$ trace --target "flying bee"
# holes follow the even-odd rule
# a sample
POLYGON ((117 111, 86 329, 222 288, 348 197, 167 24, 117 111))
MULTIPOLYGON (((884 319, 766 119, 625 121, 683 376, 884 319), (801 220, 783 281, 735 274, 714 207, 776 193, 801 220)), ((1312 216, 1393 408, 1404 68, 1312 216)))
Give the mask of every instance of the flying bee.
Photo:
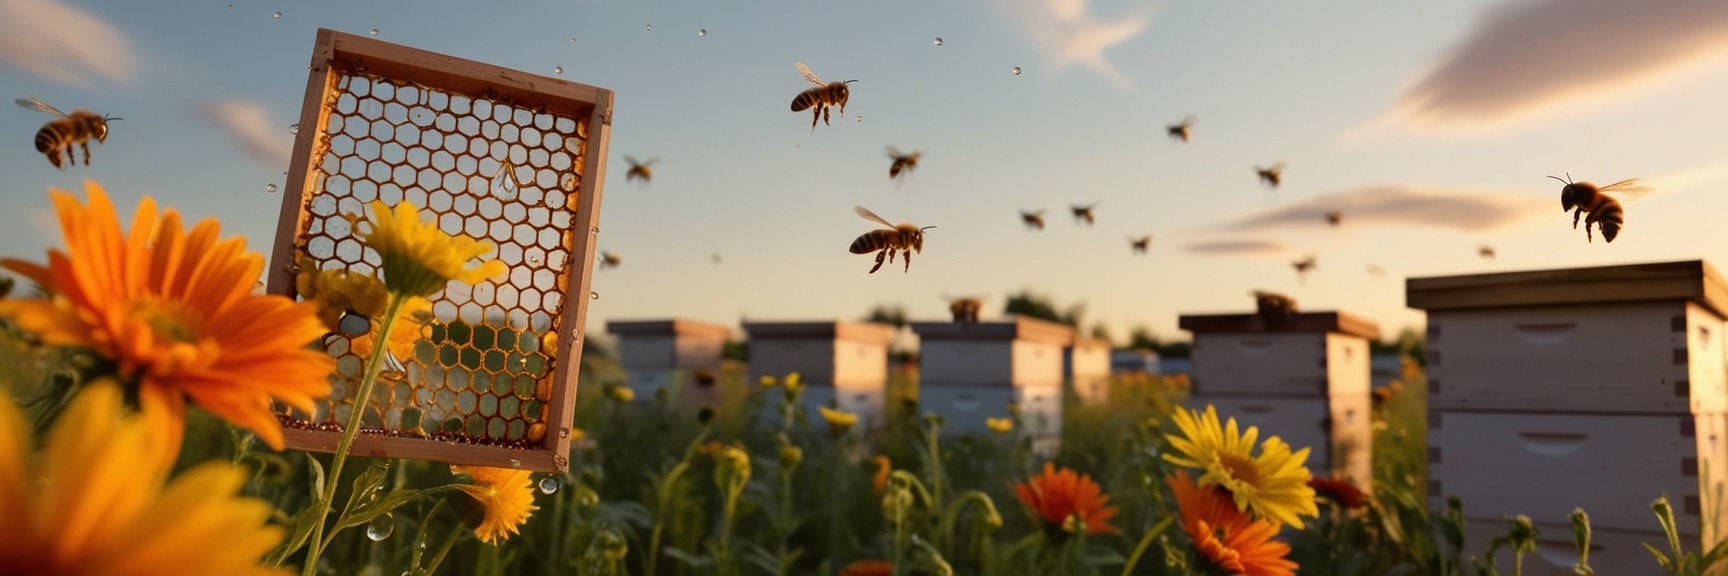
POLYGON ((1340 225, 1343 215, 1341 211, 1329 211, 1326 215, 1326 219, 1329 225, 1336 227, 1340 225))
POLYGON ((1132 250, 1135 254, 1145 254, 1147 251, 1152 240, 1152 235, 1145 235, 1138 237, 1127 237, 1132 250))
POLYGON ((1574 211, 1573 226, 1577 227, 1580 216, 1587 211, 1589 215, 1584 221, 1588 241, 1593 241, 1590 226, 1594 223, 1598 225, 1606 241, 1611 243, 1624 223, 1624 211, 1619 201, 1606 193, 1614 193, 1630 199, 1636 199, 1652 191, 1649 187, 1641 185, 1638 178, 1623 180, 1600 188, 1588 182, 1571 182, 1569 173, 1566 180, 1548 176, 1565 184, 1561 194, 1563 211, 1574 211))
POLYGON ((849 249, 852 254, 865 254, 876 251, 875 265, 870 269, 870 273, 876 272, 882 265, 885 257, 891 263, 896 249, 901 251, 905 261, 905 271, 909 271, 910 260, 913 252, 921 252, 924 231, 936 227, 932 226, 920 228, 910 223, 891 224, 863 206, 855 206, 855 213, 867 220, 881 224, 885 229, 872 230, 858 237, 851 245, 849 249))
POLYGON ((889 172, 891 179, 899 178, 902 173, 908 174, 917 167, 917 164, 921 156, 921 151, 914 151, 908 154, 904 154, 892 146, 887 146, 887 155, 892 159, 892 163, 889 172))
POLYGON ((618 267, 621 263, 621 257, 609 252, 601 251, 601 257, 600 268, 602 269, 618 267))
POLYGON ((1255 166, 1254 168, 1260 180, 1275 190, 1281 183, 1281 178, 1282 170, 1286 164, 1283 160, 1266 167, 1255 166))
POLYGON ((626 155, 625 160, 631 165, 626 174, 627 181, 641 180, 645 184, 651 182, 652 176, 651 166, 658 161, 658 158, 652 158, 645 162, 639 161, 632 156, 626 155))
POLYGON ((1284 295, 1270 292, 1256 290, 1251 293, 1255 299, 1257 316, 1269 326, 1281 326, 1290 320, 1297 312, 1296 303, 1292 298, 1284 295))
POLYGON ((1044 221, 1042 217, 1043 210, 1028 212, 1022 210, 1020 214, 1024 224, 1030 229, 1035 229, 1042 230, 1044 227, 1044 221))
POLYGON ((1366 265, 1367 272, 1375 276, 1383 275, 1386 271, 1381 267, 1371 263, 1366 265))
POLYGON ((1496 255, 1495 249, 1491 246, 1485 245, 1479 246, 1478 252, 1479 256, 1484 259, 1494 259, 1496 255))
POLYGON ((1078 222, 1082 221, 1089 226, 1093 225, 1095 221, 1093 209, 1102 202, 1098 202, 1088 205, 1071 205, 1070 208, 1074 218, 1078 222))
POLYGON ((817 119, 823 120, 824 125, 829 125, 829 107, 837 107, 844 116, 845 106, 849 98, 848 84, 857 81, 853 80, 825 83, 800 61, 796 65, 804 79, 818 86, 806 90, 797 95, 791 103, 790 110, 796 112, 812 108, 812 131, 814 131, 817 119))
POLYGON ((1188 142, 1191 137, 1191 129, 1195 121, 1193 116, 1189 115, 1180 123, 1166 126, 1169 137, 1175 139, 1179 139, 1183 142, 1188 142))
POLYGON ((1304 280, 1307 273, 1316 268, 1317 261, 1314 255, 1308 255, 1300 260, 1293 261, 1292 265, 1298 275, 1299 283, 1304 280))
POLYGON ((964 324, 975 324, 979 322, 979 315, 982 309, 982 299, 977 297, 943 297, 949 301, 949 308, 954 322, 964 324))
POLYGON ((76 163, 72 147, 77 144, 84 151, 84 165, 89 165, 90 153, 88 141, 93 138, 99 143, 104 143, 108 132, 108 122, 122 119, 98 115, 82 108, 68 114, 34 97, 15 99, 16 104, 25 108, 56 115, 61 117, 46 124, 36 133, 34 143, 37 151, 45 155, 54 167, 63 168, 64 163, 76 163))

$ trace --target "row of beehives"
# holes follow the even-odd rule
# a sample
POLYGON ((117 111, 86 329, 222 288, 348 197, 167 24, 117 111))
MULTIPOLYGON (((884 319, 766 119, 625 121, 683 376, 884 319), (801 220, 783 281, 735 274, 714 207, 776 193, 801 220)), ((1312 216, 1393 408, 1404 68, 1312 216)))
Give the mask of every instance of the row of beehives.
MULTIPOLYGON (((1576 506, 1588 510, 1595 528, 1590 561, 1599 573, 1647 573, 1651 560, 1639 543, 1663 540, 1647 503, 1664 493, 1674 502, 1680 530, 1693 550, 1720 540, 1728 402, 1723 338, 1728 329, 1728 294, 1720 276, 1703 261, 1654 264, 1408 279, 1407 304, 1428 312, 1429 498, 1436 509, 1452 494, 1465 502, 1470 550, 1482 550, 1508 514, 1528 514, 1541 530, 1534 573, 1568 574, 1576 558, 1566 517, 1576 506)), ((1194 406, 1216 405, 1222 414, 1312 449, 1310 468, 1370 488, 1372 448, 1368 340, 1379 334, 1374 324, 1341 312, 1304 313, 1275 323, 1255 314, 1183 315, 1180 326, 1194 333, 1192 367, 1194 406)), ((1107 345, 1078 338, 1064 326, 1022 319, 985 324, 914 323, 921 340, 920 406, 944 414, 954 431, 978 430, 1010 400, 1023 406, 1032 436, 1060 434, 1062 382, 1072 381, 1083 400, 1100 401, 1108 368, 1107 345)), ((831 404, 880 419, 890 327, 846 322, 745 324, 751 340, 751 377, 799 371, 811 385, 810 404, 831 404)), ((677 373, 717 364, 726 328, 684 321, 613 323, 623 362, 641 387, 662 387, 677 373)))

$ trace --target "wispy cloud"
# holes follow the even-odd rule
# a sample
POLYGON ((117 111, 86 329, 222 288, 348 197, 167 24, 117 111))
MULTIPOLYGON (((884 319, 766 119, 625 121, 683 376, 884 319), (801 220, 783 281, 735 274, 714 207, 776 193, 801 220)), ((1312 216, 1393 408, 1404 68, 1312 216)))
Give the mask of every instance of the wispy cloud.
POLYGON ((1120 88, 1132 85, 1130 79, 1106 60, 1103 53, 1109 47, 1131 40, 1145 30, 1152 20, 1151 9, 1143 9, 1116 19, 1102 19, 1089 13, 1091 0, 1002 0, 1001 4, 1009 14, 1032 38, 1051 60, 1053 69, 1059 72, 1070 65, 1078 65, 1090 70, 1120 88))
POLYGON ((241 101, 221 101, 208 103, 200 107, 200 114, 226 132, 240 147, 245 154, 255 160, 273 167, 285 166, 291 158, 291 147, 289 135, 279 124, 271 122, 267 111, 261 104, 241 101))
POLYGON ((1522 119, 1544 110, 1656 85, 1690 66, 1728 57, 1728 2, 1709 0, 1644 1, 1640 0, 1542 0, 1506 2, 1485 14, 1467 38, 1405 89, 1392 118, 1415 127, 1431 129, 1484 127, 1522 119))
POLYGON ((1558 206, 1558 187, 1554 198, 1546 199, 1518 192, 1428 189, 1401 185, 1378 185, 1318 196, 1302 202, 1225 224, 1220 228, 1229 231, 1256 231, 1281 227, 1328 227, 1326 215, 1334 210, 1342 213, 1342 225, 1352 227, 1365 225, 1438 227, 1470 232, 1482 232, 1510 226, 1558 206))
POLYGON ((1270 240, 1261 240, 1243 239, 1194 242, 1183 245, 1182 249, 1189 252, 1218 255, 1261 256, 1278 255, 1288 251, 1288 247, 1281 242, 1270 240))
POLYGON ((96 76, 118 81, 130 80, 133 69, 132 49, 120 32, 99 18, 78 8, 52 0, 0 0, 0 60, 47 79, 78 87, 89 87, 96 76))

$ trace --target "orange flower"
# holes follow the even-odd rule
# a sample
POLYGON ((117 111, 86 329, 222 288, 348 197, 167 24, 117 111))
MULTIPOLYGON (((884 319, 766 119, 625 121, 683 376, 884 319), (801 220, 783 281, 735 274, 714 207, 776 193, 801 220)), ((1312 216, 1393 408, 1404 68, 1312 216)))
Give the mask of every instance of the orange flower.
POLYGON ((890 459, 884 455, 879 455, 874 457, 873 461, 877 468, 873 478, 873 493, 879 495, 883 494, 887 487, 889 477, 892 471, 892 467, 890 459))
POLYGON ((841 569, 837 576, 890 576, 893 572, 893 565, 891 561, 876 559, 865 559, 852 562, 841 569))
POLYGON ((1109 497, 1101 493, 1101 487, 1089 477, 1065 468, 1058 470, 1048 461, 1042 473, 1026 482, 1015 484, 1015 490, 1020 500, 1048 524, 1071 532, 1083 528, 1087 534, 1118 533, 1117 529, 1107 522, 1118 512, 1116 507, 1108 505, 1109 497))
POLYGON ((137 385, 139 402, 170 415, 159 421, 171 446, 180 445, 187 397, 216 415, 253 432, 274 449, 283 449, 283 436, 271 399, 311 412, 314 399, 328 396, 333 359, 305 346, 325 333, 312 304, 250 292, 263 267, 263 256, 245 250, 244 238, 218 239, 219 222, 206 218, 187 232, 176 210, 157 211, 155 201, 145 196, 136 212, 129 233, 122 230, 113 205, 101 187, 93 182, 85 184, 91 203, 85 207, 66 191, 50 190, 63 230, 66 251, 49 250, 47 266, 7 259, 0 264, 51 289, 58 297, 39 299, 11 299, 0 302, 0 314, 54 346, 85 346, 116 363, 120 376, 137 385))
POLYGON ((1346 480, 1326 477, 1315 477, 1310 479, 1309 486, 1313 488, 1317 495, 1332 500, 1347 509, 1357 508, 1367 505, 1366 497, 1364 493, 1346 480))
POLYGON ((459 498, 452 501, 465 521, 474 531, 480 541, 490 544, 500 544, 519 529, 537 508, 534 504, 534 488, 527 470, 473 466, 452 466, 452 473, 469 475, 474 481, 458 487, 470 500, 464 501, 459 498))
POLYGON ((1299 565, 1284 558, 1291 550, 1288 544, 1272 539, 1278 533, 1278 524, 1267 520, 1255 520, 1237 508, 1231 496, 1221 488, 1214 486, 1198 487, 1185 470, 1165 479, 1174 492, 1180 511, 1183 527, 1200 553, 1216 567, 1234 575, 1257 576, 1292 576, 1299 565))

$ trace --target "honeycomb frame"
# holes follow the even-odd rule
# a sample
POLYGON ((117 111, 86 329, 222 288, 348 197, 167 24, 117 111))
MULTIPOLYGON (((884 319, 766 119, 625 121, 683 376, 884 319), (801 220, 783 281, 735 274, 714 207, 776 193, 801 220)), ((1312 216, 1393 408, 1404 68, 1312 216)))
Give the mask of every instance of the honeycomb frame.
POLYGON ((377 271, 377 255, 362 248, 345 214, 367 214, 370 200, 411 201, 442 230, 492 241, 496 249, 483 257, 503 260, 510 270, 502 279, 466 285, 453 282, 431 298, 434 310, 404 359, 393 354, 370 399, 351 399, 357 338, 333 331, 319 343, 338 360, 331 394, 314 413, 278 408, 289 448, 335 452, 348 413, 358 404, 366 411, 351 454, 558 472, 567 471, 580 356, 590 292, 614 93, 610 90, 504 68, 327 29, 318 30, 267 277, 267 292, 297 298, 296 279, 304 256, 321 270, 377 271))

